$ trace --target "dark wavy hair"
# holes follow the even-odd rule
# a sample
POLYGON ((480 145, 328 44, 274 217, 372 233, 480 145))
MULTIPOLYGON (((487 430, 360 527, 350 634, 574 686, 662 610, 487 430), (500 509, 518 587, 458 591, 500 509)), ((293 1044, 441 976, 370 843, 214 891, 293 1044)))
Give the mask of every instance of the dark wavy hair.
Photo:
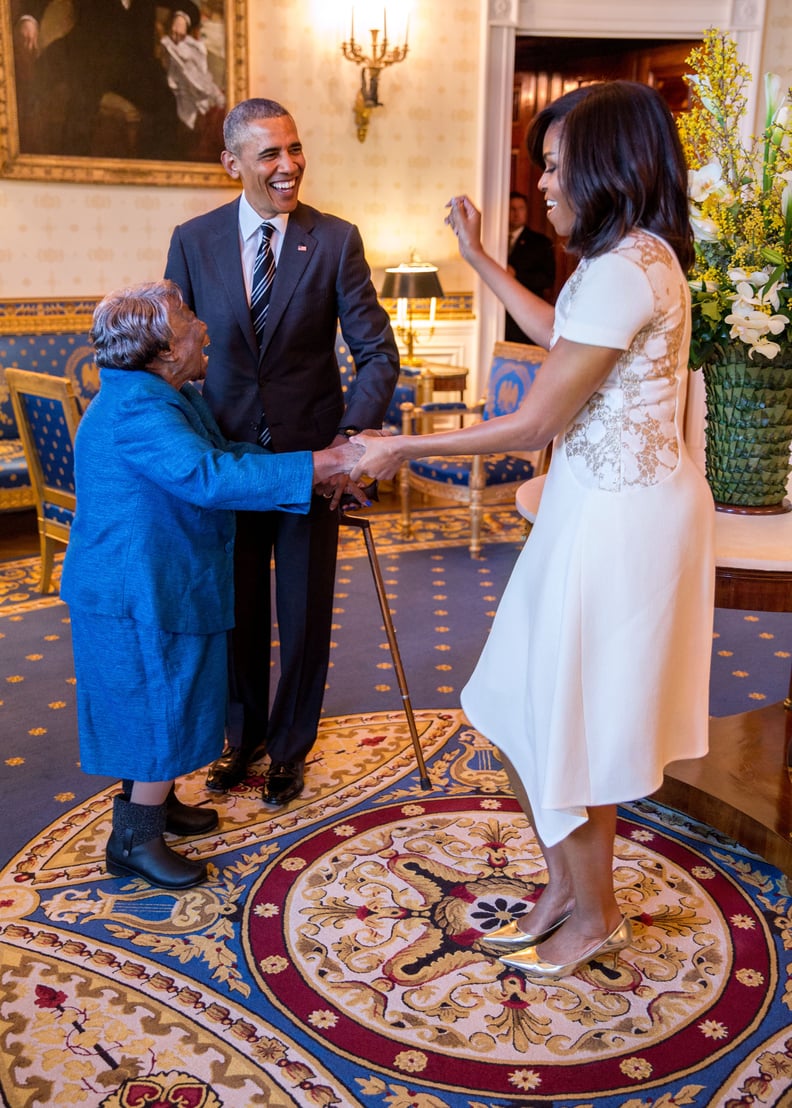
POLYGON ((548 128, 561 120, 561 184, 576 218, 566 247, 570 252, 582 257, 593 257, 611 250, 628 232, 637 227, 658 234, 674 250, 684 271, 691 267, 694 255, 687 196, 687 167, 674 120, 663 98, 651 87, 631 81, 614 81, 590 85, 572 91, 549 105, 534 118, 527 139, 529 153, 537 165, 544 166, 542 148, 548 128))

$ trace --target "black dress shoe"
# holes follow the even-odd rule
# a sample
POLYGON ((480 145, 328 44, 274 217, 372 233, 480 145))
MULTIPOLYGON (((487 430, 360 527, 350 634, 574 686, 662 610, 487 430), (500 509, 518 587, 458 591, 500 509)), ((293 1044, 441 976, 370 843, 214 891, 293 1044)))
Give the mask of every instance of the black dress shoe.
POLYGON ((219 822, 219 817, 216 809, 199 806, 187 805, 180 801, 172 788, 165 803, 165 830, 170 833, 182 836, 190 836, 208 833, 216 828, 219 822))
POLYGON ((115 876, 129 876, 140 877, 157 888, 178 889, 188 888, 205 880, 207 873, 206 866, 202 863, 191 861, 169 848, 161 836, 133 846, 132 835, 113 831, 106 846, 106 867, 109 873, 115 876))
POLYGON ((211 765, 206 780, 206 788, 212 791, 225 792, 232 788, 244 780, 247 774, 248 755, 239 748, 230 747, 211 765))
POLYGON ((272 806, 280 806, 286 804, 301 793, 304 785, 304 764, 302 760, 288 762, 275 762, 271 764, 267 775, 262 793, 262 799, 265 804, 272 806))

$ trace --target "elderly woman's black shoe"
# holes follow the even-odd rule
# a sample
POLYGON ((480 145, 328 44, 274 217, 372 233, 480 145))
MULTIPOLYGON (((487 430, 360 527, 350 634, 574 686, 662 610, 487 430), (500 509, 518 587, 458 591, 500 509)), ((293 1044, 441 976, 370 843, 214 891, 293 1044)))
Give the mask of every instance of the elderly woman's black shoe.
MULTIPOLYGON (((180 836, 190 836, 209 833, 219 825, 219 815, 215 809, 198 806, 186 805, 176 797, 175 785, 172 785, 165 803, 165 832, 180 836)), ((122 782, 122 798, 129 802, 133 784, 131 780, 125 778, 122 782)))
POLYGON ((113 803, 113 829, 106 848, 106 866, 109 873, 115 876, 139 877, 155 887, 171 889, 188 888, 205 880, 207 873, 205 865, 185 858, 167 846, 163 837, 166 823, 166 805, 135 805, 120 795, 115 795, 113 803))
POLYGON ((201 806, 187 805, 180 801, 176 795, 173 785, 165 803, 165 830, 169 833, 182 836, 188 836, 205 834, 215 829, 219 823, 218 813, 215 809, 201 806))

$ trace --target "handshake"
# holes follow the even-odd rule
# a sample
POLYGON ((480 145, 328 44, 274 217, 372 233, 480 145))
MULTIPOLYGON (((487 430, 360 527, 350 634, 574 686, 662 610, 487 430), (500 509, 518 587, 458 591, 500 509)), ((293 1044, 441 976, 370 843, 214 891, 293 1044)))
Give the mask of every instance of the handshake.
POLYGON ((340 508, 369 507, 377 497, 377 480, 393 478, 403 459, 396 444, 403 442, 403 436, 393 435, 386 431, 366 430, 327 448, 313 454, 314 476, 313 491, 328 500, 330 509, 340 508))

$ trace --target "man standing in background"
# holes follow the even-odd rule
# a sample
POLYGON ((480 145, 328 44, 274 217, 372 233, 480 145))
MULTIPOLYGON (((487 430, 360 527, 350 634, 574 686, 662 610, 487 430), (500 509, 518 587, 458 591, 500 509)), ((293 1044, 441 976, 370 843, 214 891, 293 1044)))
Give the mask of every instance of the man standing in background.
MULTIPOLYGON (((253 98, 238 105, 225 118, 222 163, 229 175, 243 184, 240 198, 174 229, 165 274, 181 287, 186 303, 205 321, 211 340, 204 395, 225 436, 229 439, 261 443, 276 452, 319 448, 339 443, 359 429, 380 427, 399 374, 399 356, 387 314, 378 302, 358 230, 354 225, 301 203, 298 198, 306 163, 296 124, 285 108, 273 101, 253 98), (338 324, 356 364, 357 376, 345 409, 335 348, 338 324)), ((276 512, 238 512, 235 554, 236 625, 233 631, 229 747, 208 773, 207 787, 224 791, 242 780, 252 759, 266 749, 271 761, 263 792, 264 803, 281 806, 302 792, 305 758, 315 742, 328 668, 338 529, 338 505, 348 479, 342 475, 314 498, 308 517, 276 512), (269 709, 270 633, 270 558, 275 555, 275 589, 280 638, 281 674, 271 713, 269 709)))
MULTIPOLYGON (((549 300, 552 296, 555 279, 555 259, 552 243, 548 237, 527 227, 528 201, 524 194, 511 191, 509 209, 509 247, 507 265, 510 273, 524 286, 537 295, 549 300)), ((522 331, 507 312, 504 337, 508 341, 530 343, 535 341, 522 331)))

